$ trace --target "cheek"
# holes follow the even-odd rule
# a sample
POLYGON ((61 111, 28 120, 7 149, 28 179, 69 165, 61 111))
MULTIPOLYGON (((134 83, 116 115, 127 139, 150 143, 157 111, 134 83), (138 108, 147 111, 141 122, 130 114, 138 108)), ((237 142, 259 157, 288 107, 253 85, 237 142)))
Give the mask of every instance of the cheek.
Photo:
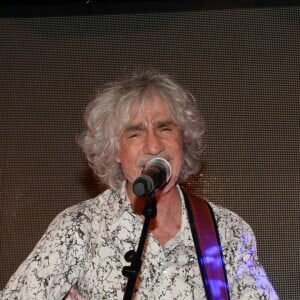
POLYGON ((138 155, 137 155, 132 151, 129 150, 131 149, 122 148, 125 150, 120 151, 116 159, 116 160, 121 166, 122 171, 124 176, 129 182, 133 182, 140 174, 141 171, 137 168, 137 159, 138 155))
POLYGON ((174 144, 173 143, 173 148, 174 154, 175 152, 177 156, 181 158, 184 156, 184 150, 183 143, 182 139, 178 138, 174 144))
POLYGON ((128 182, 133 183, 135 179, 139 176, 141 172, 139 171, 135 168, 134 167, 133 163, 127 162, 128 163, 123 163, 121 167, 122 169, 123 174, 125 178, 128 182))
POLYGON ((182 143, 179 141, 177 145, 178 145, 174 150, 175 159, 177 172, 180 172, 182 167, 183 167, 185 154, 184 155, 184 151, 182 143))
POLYGON ((122 165, 122 166, 129 160, 128 155, 127 156, 125 151, 119 151, 116 158, 116 161, 122 165))
POLYGON ((123 162, 127 160, 126 155, 127 152, 123 150, 125 149, 128 149, 128 145, 125 142, 123 138, 121 138, 118 146, 118 150, 116 156, 116 162, 119 162, 117 163, 123 164, 123 162))

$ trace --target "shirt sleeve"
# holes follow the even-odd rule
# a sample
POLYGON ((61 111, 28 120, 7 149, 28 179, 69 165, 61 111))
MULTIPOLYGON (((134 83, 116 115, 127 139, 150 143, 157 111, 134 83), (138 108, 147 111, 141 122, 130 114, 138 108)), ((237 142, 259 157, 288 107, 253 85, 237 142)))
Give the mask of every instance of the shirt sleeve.
POLYGON ((265 300, 277 300, 279 299, 265 271, 258 258, 257 253, 256 239, 252 229, 245 221, 235 214, 229 211, 227 211, 224 218, 219 218, 220 235, 222 245, 224 244, 223 248, 230 291, 231 299, 248 300, 256 299, 265 300))
POLYGON ((87 245, 86 240, 88 236, 85 226, 87 216, 79 212, 66 210, 55 218, 46 232, 28 257, 19 267, 10 279, 1 295, 1 300, 14 300, 12 299, 25 300, 45 299, 54 300, 63 299, 68 292, 76 283, 82 272, 82 267, 87 245))

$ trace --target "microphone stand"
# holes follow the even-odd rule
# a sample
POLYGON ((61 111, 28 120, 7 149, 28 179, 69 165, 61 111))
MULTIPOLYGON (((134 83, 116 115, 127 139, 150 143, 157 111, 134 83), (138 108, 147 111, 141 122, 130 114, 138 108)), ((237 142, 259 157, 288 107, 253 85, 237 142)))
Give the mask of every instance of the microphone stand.
POLYGON ((137 251, 130 250, 126 253, 124 257, 127 262, 131 262, 131 265, 123 267, 122 274, 128 278, 126 289, 123 300, 131 300, 134 290, 137 278, 141 268, 142 264, 142 259, 141 259, 143 252, 148 231, 149 231, 149 226, 152 218, 155 218, 157 213, 156 200, 153 193, 149 195, 149 199, 144 208, 143 213, 145 217, 144 223, 137 251))

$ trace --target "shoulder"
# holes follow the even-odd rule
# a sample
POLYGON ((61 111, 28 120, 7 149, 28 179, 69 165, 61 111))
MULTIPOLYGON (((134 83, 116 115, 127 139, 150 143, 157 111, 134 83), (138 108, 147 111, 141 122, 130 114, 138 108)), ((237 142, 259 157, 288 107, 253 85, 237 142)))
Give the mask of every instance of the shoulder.
POLYGON ((215 218, 217 225, 220 238, 221 242, 223 246, 227 245, 230 248, 234 246, 238 247, 237 245, 254 249, 256 246, 256 240, 255 235, 250 225, 241 217, 236 213, 228 209, 218 205, 211 203, 209 203, 214 213, 215 218))
POLYGON ((223 227, 224 225, 227 227, 237 228, 241 228, 245 230, 253 232, 252 231, 251 226, 240 216, 236 213, 228 209, 210 202, 209 203, 209 204, 212 209, 214 213, 215 218, 218 225, 218 227, 223 227))
POLYGON ((110 208, 110 202, 112 202, 110 198, 114 197, 115 192, 109 189, 94 198, 87 200, 81 202, 75 205, 69 207, 65 209, 56 216, 50 224, 47 230, 47 234, 57 234, 57 232, 63 232, 63 234, 73 235, 75 234, 77 235, 81 233, 87 237, 91 231, 93 227, 97 227, 98 223, 105 219, 110 208))
POLYGON ((115 200, 121 197, 119 193, 111 189, 107 189, 95 197, 81 202, 67 208, 61 212, 58 216, 64 217, 67 216, 77 216, 85 218, 91 218, 91 217, 103 214, 108 210, 114 209, 113 206, 115 206, 116 202, 115 200))
POLYGON ((76 216, 84 218, 88 218, 95 214, 100 214, 103 209, 105 209, 105 204, 107 200, 108 202, 111 196, 112 198, 113 192, 113 191, 109 189, 101 193, 95 197, 78 203, 65 209, 61 212, 59 213, 57 217, 65 218, 66 217, 76 217, 76 216))

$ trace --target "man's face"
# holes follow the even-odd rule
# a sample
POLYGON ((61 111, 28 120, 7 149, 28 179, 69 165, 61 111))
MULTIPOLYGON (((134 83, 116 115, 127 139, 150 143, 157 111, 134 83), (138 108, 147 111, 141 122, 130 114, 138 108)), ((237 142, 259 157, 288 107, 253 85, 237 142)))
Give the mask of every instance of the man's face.
POLYGON ((165 158, 170 164, 172 168, 172 174, 169 183, 159 192, 164 193, 169 191, 176 183, 179 177, 182 167, 184 159, 183 147, 181 130, 174 122, 172 118, 167 104, 158 96, 149 96, 142 110, 138 105, 133 106, 131 117, 121 136, 119 143, 120 149, 117 158, 117 162, 121 164, 124 175, 128 182, 129 191, 132 191, 132 185, 135 179, 140 176, 146 164, 151 158, 159 156, 165 158))

